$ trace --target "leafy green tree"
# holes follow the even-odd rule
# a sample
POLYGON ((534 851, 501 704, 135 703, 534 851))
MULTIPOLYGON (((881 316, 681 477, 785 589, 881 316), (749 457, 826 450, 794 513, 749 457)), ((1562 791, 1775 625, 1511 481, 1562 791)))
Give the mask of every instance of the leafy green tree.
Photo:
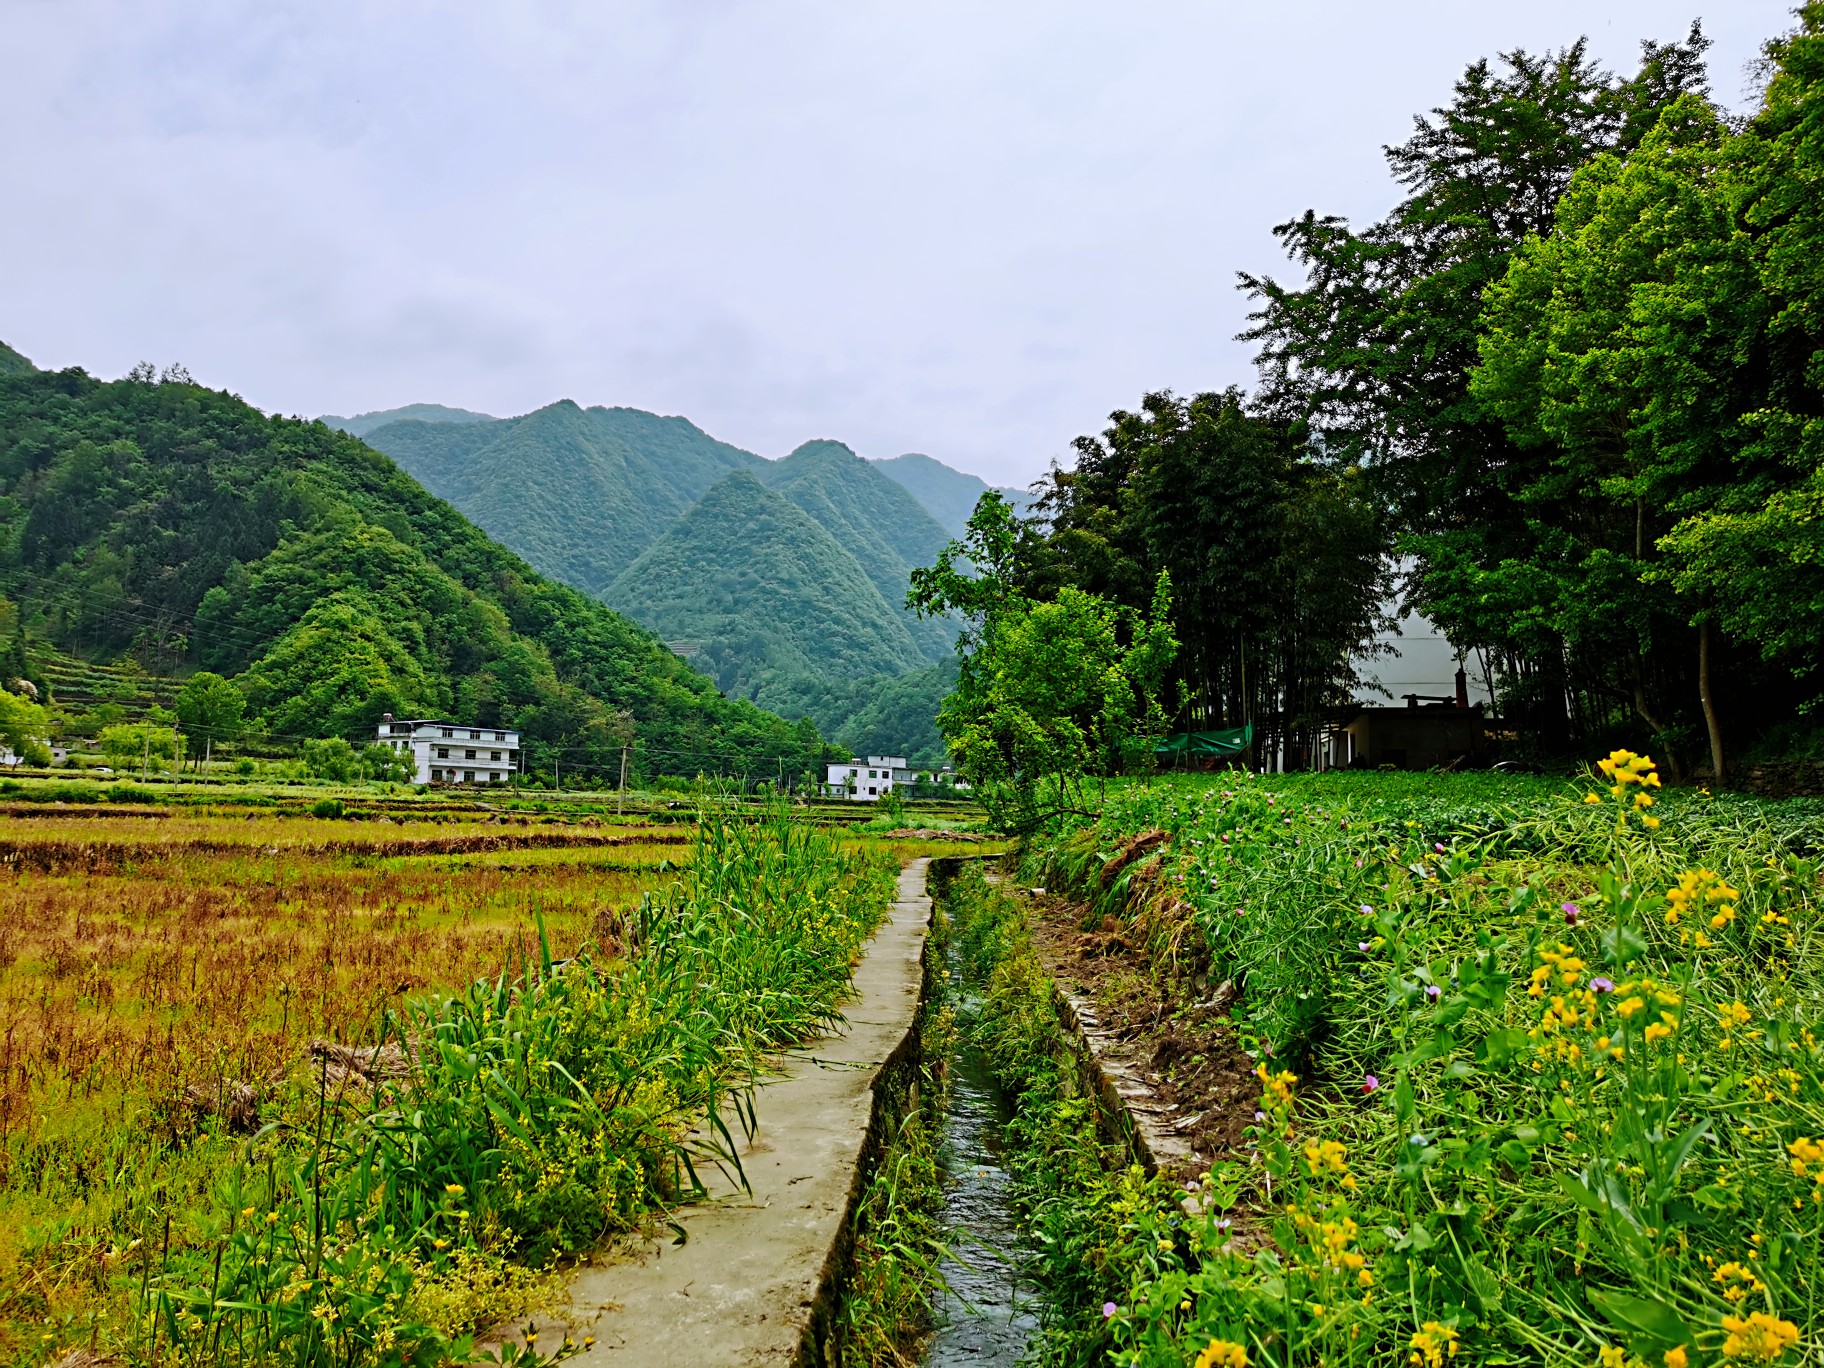
POLYGON ((1528 720, 1552 749, 1568 741, 1567 670, 1605 660, 1571 660, 1549 614, 1531 610, 1533 567, 1566 553, 1540 526, 1521 494, 1535 485, 1544 462, 1516 442, 1503 422, 1470 394, 1484 292, 1506 274, 1510 257, 1527 239, 1551 233, 1559 200, 1579 168, 1600 152, 1628 152, 1642 141, 1666 106, 1705 87, 1705 38, 1695 25, 1683 43, 1645 43, 1637 75, 1620 81, 1591 62, 1583 42, 1544 57, 1517 51, 1469 66, 1447 105, 1416 121, 1412 138, 1386 151, 1389 168, 1406 195, 1386 217, 1362 229, 1310 212, 1274 230, 1307 279, 1299 288, 1251 275, 1242 280, 1259 305, 1247 337, 1258 342, 1265 408, 1285 420, 1310 423, 1317 454, 1340 465, 1360 465, 1395 518, 1415 565, 1409 602, 1431 615, 1459 646, 1487 648, 1502 676, 1510 714, 1528 720), (1499 585, 1479 584, 1464 571, 1512 568, 1499 585))
POLYGON ((50 719, 47 710, 27 697, 0 688, 0 747, 29 764, 42 766, 50 764, 51 754, 47 742, 50 732, 50 719))
POLYGON ((357 760, 362 777, 377 783, 410 783, 415 777, 415 767, 409 754, 399 752, 381 742, 372 742, 357 751, 357 760))
POLYGON ((1265 729, 1307 734, 1328 709, 1348 700, 1358 682, 1355 664, 1369 652, 1383 615, 1388 562, 1385 522, 1361 473, 1311 460, 1302 429, 1250 412, 1242 394, 1234 389, 1182 399, 1166 391, 1147 395, 1138 412, 1117 411, 1101 436, 1078 438, 1076 468, 1051 471, 1034 520, 1022 528, 1017 547, 1022 590, 1038 598, 1053 597, 1064 584, 1146 611, 1158 574, 1168 574, 1173 588, 1173 629, 1183 646, 1173 671, 1186 705, 1177 724, 1187 728, 1265 722, 1265 729))
POLYGON ((341 736, 304 741, 302 748, 302 756, 305 767, 312 776, 338 783, 350 783, 363 776, 361 758, 352 744, 341 736))
POLYGON ((246 697, 232 682, 213 672, 200 670, 187 681, 175 700, 174 707, 181 729, 193 742, 192 749, 206 754, 216 742, 230 742, 239 735, 247 705, 246 697), (193 745, 201 740, 202 746, 193 745))
MULTIPOLYGON (((1532 480, 1514 490, 1538 549, 1520 571, 1542 618, 1621 691, 1667 752, 1672 742, 1659 720, 1668 699, 1654 700, 1654 648, 1680 649, 1690 637, 1687 622, 1698 618, 1702 669, 1672 676, 1677 683, 1696 674, 1710 732, 1713 772, 1723 774, 1723 755, 1709 672, 1709 610, 1701 598, 1681 603, 1668 578, 1656 574, 1660 539, 1681 517, 1747 496, 1765 477, 1747 457, 1747 413, 1763 381, 1768 301, 1759 286, 1747 236, 1736 224, 1727 161, 1727 131, 1706 101, 1688 95, 1670 106, 1640 147, 1625 158, 1601 155, 1578 172, 1559 206, 1553 232, 1526 242, 1488 294, 1472 392, 1534 458, 1532 480)), ((1504 564, 1469 575, 1472 592, 1481 578, 1516 578, 1504 564)))
POLYGON ((1147 615, 1066 585, 1051 602, 1034 602, 1015 588, 1015 524, 1008 504, 993 491, 982 496, 963 542, 948 545, 935 566, 914 571, 908 603, 922 614, 956 613, 963 621, 958 686, 944 704, 938 721, 959 767, 995 819, 1010 830, 1031 831, 1061 812, 1084 809, 1084 778, 1151 766, 1151 742, 1167 725, 1159 695, 1178 647, 1170 626, 1170 577, 1161 572, 1147 615), (964 561, 978 573, 964 574, 964 561))
POLYGON ((174 740, 170 726, 154 722, 143 721, 106 726, 98 737, 100 746, 115 768, 129 770, 147 764, 170 763, 174 754, 174 740))
MULTIPOLYGON (((1722 631, 1749 643, 1764 657, 1812 681, 1824 660, 1824 5, 1812 2, 1800 8, 1797 28, 1767 46, 1772 71, 1761 110, 1727 149, 1737 211, 1736 241, 1748 244, 1761 295, 1754 302, 1765 321, 1765 342, 1746 355, 1740 345, 1717 359, 1716 370, 1746 359, 1756 389, 1737 400, 1738 477, 1706 507, 1685 508, 1686 516, 1659 541, 1667 558, 1659 574, 1687 599, 1705 605, 1722 631)), ((1690 307, 1700 307, 1721 292, 1687 282, 1690 307)), ((1709 393, 1691 394, 1700 408, 1712 402, 1709 393)))

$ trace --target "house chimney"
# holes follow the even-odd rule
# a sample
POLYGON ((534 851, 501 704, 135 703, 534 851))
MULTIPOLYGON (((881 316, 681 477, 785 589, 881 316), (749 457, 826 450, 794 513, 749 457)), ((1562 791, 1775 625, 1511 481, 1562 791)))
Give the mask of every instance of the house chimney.
POLYGON ((1455 673, 1455 684, 1456 706, 1460 709, 1468 709, 1469 703, 1466 671, 1460 666, 1455 673))
MULTIPOLYGON (((389 723, 394 720, 394 714, 386 711, 383 715, 383 720, 389 723)), ((1459 690, 1461 693, 1461 672, 1459 672, 1459 690)))

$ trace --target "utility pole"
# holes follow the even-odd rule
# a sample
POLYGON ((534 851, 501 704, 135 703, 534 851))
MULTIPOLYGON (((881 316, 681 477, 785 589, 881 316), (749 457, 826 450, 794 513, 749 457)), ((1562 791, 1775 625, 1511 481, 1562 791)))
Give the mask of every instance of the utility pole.
POLYGON ((144 746, 142 757, 142 781, 149 780, 149 723, 142 722, 142 735, 144 746))
POLYGON ((172 721, 173 766, 172 773, 173 783, 177 782, 180 776, 180 756, 178 722, 174 713, 172 721))
POLYGON ((560 760, 558 754, 554 752, 554 790, 561 793, 560 760))
POLYGON ((624 816, 624 799, 628 775, 629 753, 629 746, 624 744, 621 750, 621 759, 619 783, 618 787, 619 797, 617 801, 617 816, 624 816))

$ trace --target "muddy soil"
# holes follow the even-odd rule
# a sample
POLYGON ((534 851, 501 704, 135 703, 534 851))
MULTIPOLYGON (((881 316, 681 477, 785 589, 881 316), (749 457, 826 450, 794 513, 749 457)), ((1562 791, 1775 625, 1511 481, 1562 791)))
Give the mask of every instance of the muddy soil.
POLYGON ((1245 1148, 1244 1128, 1252 1124, 1260 1089, 1254 1062, 1232 1033, 1228 1017, 1233 995, 1225 983, 1200 987, 1195 980, 1168 980, 1157 972, 1134 930, 1107 916, 1085 930, 1086 906, 1055 895, 1025 892, 1028 925, 1040 956, 1067 999, 1094 1051, 1139 1125, 1160 1169, 1179 1181, 1197 1178, 1215 1161, 1245 1148))

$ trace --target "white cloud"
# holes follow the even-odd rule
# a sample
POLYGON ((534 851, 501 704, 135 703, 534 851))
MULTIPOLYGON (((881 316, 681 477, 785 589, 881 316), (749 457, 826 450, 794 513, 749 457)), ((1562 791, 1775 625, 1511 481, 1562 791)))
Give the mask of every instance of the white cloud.
MULTIPOLYGON (((1282 269, 1269 228, 1309 206, 1366 217, 1392 197, 1378 156, 1473 58, 1515 46, 1554 47, 1586 31, 1603 61, 1627 68, 1641 37, 1680 37, 1689 17, 1652 0, 1542 1, 1526 8, 1433 3, 1100 3, 902 4, 740 0, 428 4, 428 0, 279 0, 260 6, 191 0, 14 0, 0 70, 1 167, 11 210, 0 222, 0 336, 42 362, 117 374, 138 359, 174 360, 270 409, 351 412, 428 399, 496 412, 519 412, 559 396, 685 413, 722 438, 776 455, 810 436, 836 436, 872 456, 921 449, 1000 482, 1023 481, 1148 388, 1214 388, 1251 379, 1234 271, 1282 269)), ((1715 89, 1733 100, 1756 44, 1788 23, 1784 2, 1739 0, 1713 22, 1715 89)))

